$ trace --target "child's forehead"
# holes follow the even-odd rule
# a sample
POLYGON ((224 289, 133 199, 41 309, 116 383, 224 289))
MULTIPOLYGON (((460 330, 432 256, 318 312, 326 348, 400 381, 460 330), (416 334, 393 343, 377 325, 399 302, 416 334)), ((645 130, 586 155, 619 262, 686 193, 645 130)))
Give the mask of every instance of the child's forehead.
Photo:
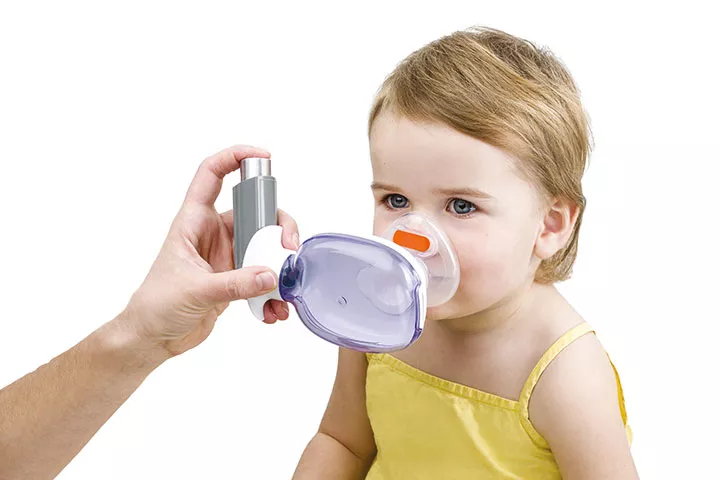
POLYGON ((515 160, 502 150, 439 123, 415 122, 403 117, 381 114, 373 126, 370 138, 370 149, 374 179, 378 182, 396 185, 409 185, 434 189, 443 188, 477 188, 494 195, 491 190, 508 187, 515 183, 524 182, 516 168, 515 160))

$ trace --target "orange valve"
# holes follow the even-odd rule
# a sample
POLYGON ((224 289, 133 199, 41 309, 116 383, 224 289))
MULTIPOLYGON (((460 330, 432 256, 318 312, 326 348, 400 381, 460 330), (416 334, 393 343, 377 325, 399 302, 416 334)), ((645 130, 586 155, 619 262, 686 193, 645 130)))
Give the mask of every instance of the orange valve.
POLYGON ((430 239, 424 236, 398 229, 393 235, 393 242, 401 246, 421 252, 427 252, 431 247, 430 239))

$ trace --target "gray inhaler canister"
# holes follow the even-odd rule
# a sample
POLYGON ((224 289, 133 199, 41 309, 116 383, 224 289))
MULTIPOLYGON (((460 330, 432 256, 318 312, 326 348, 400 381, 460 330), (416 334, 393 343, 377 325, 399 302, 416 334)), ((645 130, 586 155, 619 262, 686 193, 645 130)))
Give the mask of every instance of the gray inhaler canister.
POLYGON ((271 163, 269 158, 257 158, 253 157, 242 159, 240 168, 241 182, 233 188, 234 245, 235 269, 242 267, 246 250, 251 239, 256 232, 264 227, 271 225, 277 225, 277 203, 276 180, 271 174, 271 163))

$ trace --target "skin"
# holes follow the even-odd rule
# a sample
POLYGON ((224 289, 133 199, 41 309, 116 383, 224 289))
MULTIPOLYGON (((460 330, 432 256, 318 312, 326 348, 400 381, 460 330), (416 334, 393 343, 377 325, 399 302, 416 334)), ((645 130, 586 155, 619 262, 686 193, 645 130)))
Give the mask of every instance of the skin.
MULTIPOLYGON (((375 121, 370 137, 375 205, 374 234, 380 234, 399 216, 411 210, 429 215, 445 232, 455 248, 461 268, 461 281, 455 297, 445 304, 429 309, 425 329, 418 342, 394 355, 402 361, 433 375, 516 401, 529 374, 546 349, 562 334, 584 321, 552 285, 537 284, 533 279, 540 262, 556 253, 568 242, 578 215, 577 206, 561 198, 547 198, 517 169, 518 161, 499 149, 440 124, 412 121, 385 110, 375 121)), ((594 335, 583 336, 560 354, 542 376, 530 400, 530 420, 549 443, 565 480, 602 479, 627 480, 637 478, 618 405, 616 381, 604 350, 594 335)), ((365 407, 365 383, 367 364, 364 354, 341 348, 335 384, 317 435, 311 440, 296 470, 294 479, 339 478, 364 478, 377 451, 365 407)))
MULTIPOLYGON (((255 297, 273 289, 278 281, 275 275, 265 268, 254 267, 235 270, 233 260, 233 211, 220 214, 214 208, 225 175, 239 168, 241 159, 252 156, 270 157, 267 151, 239 144, 207 158, 198 169, 179 212, 172 223, 166 240, 142 285, 135 291, 124 310, 69 350, 0 391, 0 479, 39 479, 56 477, 110 417, 159 365, 201 344, 211 333, 218 317, 233 300, 255 297)), ((286 213, 280 212, 279 221, 283 228, 283 246, 296 250, 298 244, 297 225, 286 213)), ((265 305, 265 323, 272 323, 289 318, 286 303, 273 301, 265 305)))

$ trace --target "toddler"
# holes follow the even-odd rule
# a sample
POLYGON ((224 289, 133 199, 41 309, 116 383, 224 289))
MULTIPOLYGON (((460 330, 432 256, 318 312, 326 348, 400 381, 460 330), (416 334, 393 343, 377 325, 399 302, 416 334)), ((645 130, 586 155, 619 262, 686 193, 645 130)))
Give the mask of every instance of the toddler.
POLYGON ((389 75, 379 91, 368 122, 375 203, 374 233, 380 235, 399 216, 410 211, 427 214, 442 228, 455 248, 462 273, 458 291, 448 303, 429 309, 423 334, 410 348, 391 354, 365 354, 341 348, 335 385, 318 433, 308 445, 295 474, 295 479, 560 479, 637 479, 630 451, 630 435, 619 376, 589 325, 558 292, 553 284, 568 278, 577 253, 578 234, 585 205, 581 182, 591 148, 591 134, 578 89, 566 68, 550 51, 499 30, 476 27, 443 37, 412 53, 389 75))

